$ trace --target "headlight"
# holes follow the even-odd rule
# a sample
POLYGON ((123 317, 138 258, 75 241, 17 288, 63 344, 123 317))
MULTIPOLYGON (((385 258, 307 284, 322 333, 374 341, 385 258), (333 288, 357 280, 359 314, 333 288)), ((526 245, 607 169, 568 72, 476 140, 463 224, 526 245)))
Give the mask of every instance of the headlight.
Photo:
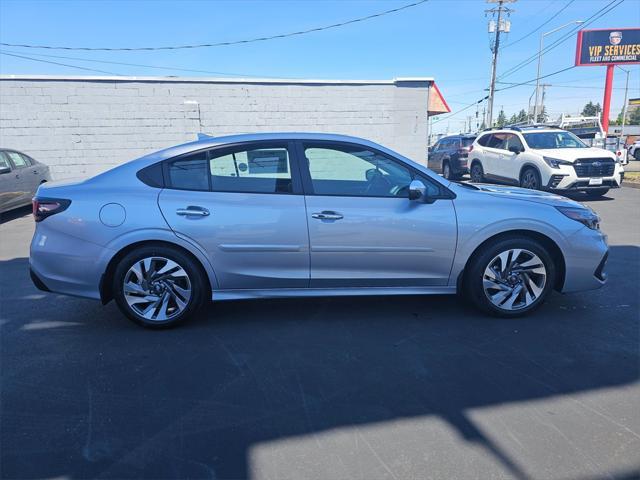
POLYGON ((599 230, 600 217, 596 213, 591 210, 586 208, 566 207, 556 207, 556 209, 569 218, 576 221, 581 223, 589 228, 593 230, 599 230))
POLYGON ((544 156, 543 157, 544 161, 550 166, 553 168, 559 168, 560 165, 572 165, 572 163, 567 161, 550 157, 544 156))

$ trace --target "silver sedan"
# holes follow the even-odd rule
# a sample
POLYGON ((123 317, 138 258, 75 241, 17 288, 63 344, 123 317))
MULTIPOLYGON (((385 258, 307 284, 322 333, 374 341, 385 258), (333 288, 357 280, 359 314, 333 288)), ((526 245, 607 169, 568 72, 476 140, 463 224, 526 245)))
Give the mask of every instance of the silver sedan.
POLYGON ((10 210, 31 204, 32 197, 34 196, 40 184, 51 180, 50 172, 48 166, 38 162, 26 154, 14 150, 6 149, 0 149, 0 214, 10 210))
POLYGON ((509 317, 525 314, 540 306, 552 291, 570 292, 598 288, 605 283, 606 238, 599 229, 599 218, 589 208, 560 196, 518 188, 463 184, 447 181, 424 167, 378 144, 358 138, 331 134, 283 133, 209 137, 154 153, 77 184, 42 184, 34 200, 35 232, 31 246, 31 275, 36 286, 47 291, 117 302, 124 315, 146 327, 168 327, 188 318, 208 300, 351 295, 463 294, 486 313, 509 317))

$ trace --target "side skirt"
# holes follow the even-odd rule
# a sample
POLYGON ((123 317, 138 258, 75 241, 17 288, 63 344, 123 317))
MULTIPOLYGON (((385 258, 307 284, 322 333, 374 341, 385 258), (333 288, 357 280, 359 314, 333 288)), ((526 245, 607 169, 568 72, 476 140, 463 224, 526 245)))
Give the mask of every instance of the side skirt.
POLYGON ((426 287, 370 287, 330 288, 304 288, 282 289, 253 289, 219 290, 213 291, 212 300, 217 301, 245 299, 283 298, 298 297, 348 296, 394 295, 444 295, 455 294, 457 290, 455 286, 440 286, 432 287, 428 286, 426 287))

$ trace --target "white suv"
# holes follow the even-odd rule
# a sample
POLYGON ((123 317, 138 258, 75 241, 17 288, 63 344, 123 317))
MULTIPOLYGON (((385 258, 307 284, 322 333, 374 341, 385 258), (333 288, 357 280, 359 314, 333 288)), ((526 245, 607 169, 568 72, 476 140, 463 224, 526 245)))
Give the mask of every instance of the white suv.
POLYGON ((473 182, 491 181, 516 185, 526 188, 560 191, 583 191, 592 196, 600 196, 606 194, 610 188, 620 188, 624 174, 624 169, 618 162, 615 153, 599 148, 588 147, 575 135, 562 129, 545 127, 512 127, 484 131, 476 139, 469 154, 469 171, 473 182))

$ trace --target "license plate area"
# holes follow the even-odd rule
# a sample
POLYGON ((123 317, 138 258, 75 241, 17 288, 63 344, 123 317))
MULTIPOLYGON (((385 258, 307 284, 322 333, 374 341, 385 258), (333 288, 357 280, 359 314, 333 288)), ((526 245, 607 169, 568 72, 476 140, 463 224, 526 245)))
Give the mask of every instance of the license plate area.
POLYGON ((595 185, 602 185, 603 181, 603 179, 601 178, 590 178, 589 180, 589 184, 590 186, 595 185))

